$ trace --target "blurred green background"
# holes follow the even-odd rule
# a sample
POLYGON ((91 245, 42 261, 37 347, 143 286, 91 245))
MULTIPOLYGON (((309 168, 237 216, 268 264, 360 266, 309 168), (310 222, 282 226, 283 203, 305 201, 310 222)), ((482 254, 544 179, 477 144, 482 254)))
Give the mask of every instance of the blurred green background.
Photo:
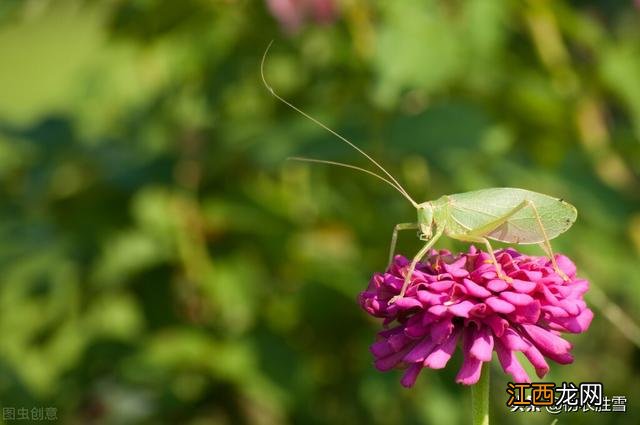
MULTIPOLYGON (((557 251, 568 254, 594 286, 587 298, 596 315, 588 334, 571 336, 576 360, 571 366, 553 365, 547 381, 603 382, 606 395, 626 395, 629 413, 562 414, 558 424, 635 424, 640 422, 640 333, 640 246, 640 8, 632 1, 443 1, 281 0, 87 1, 3 0, 0 11, 0 405, 12 407, 56 406, 60 423, 137 424, 469 424, 469 389, 453 383, 461 359, 457 355, 445 371, 424 371, 413 390, 400 388, 400 371, 383 374, 374 369, 368 347, 381 325, 361 311, 356 300, 373 272, 384 269, 393 224, 414 220, 415 212, 401 196, 376 180, 348 170, 284 161, 287 156, 300 155, 365 164, 353 151, 270 96, 260 82, 259 63, 269 40, 276 39, 265 68, 269 81, 283 96, 359 144, 388 167, 418 200, 491 186, 521 187, 567 199, 580 210, 577 224, 553 243, 557 251)), ((497 367, 493 368, 492 421, 497 424, 550 424, 555 417, 545 413, 510 413, 505 405, 507 376, 497 367)), ((401 236, 399 251, 411 256, 419 245, 413 233, 401 236)), ((441 248, 466 249, 442 238, 441 248)))

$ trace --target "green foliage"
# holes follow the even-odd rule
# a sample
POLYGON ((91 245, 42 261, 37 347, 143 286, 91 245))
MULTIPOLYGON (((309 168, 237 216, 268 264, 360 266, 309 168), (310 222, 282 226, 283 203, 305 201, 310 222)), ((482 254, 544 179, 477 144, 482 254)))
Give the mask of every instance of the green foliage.
MULTIPOLYGON (((285 162, 286 156, 299 155, 362 163, 360 158, 323 131, 271 98, 259 79, 259 61, 270 39, 276 40, 265 72, 278 92, 378 157, 419 200, 490 186, 515 186, 563 197, 579 208, 578 224, 554 242, 555 249, 573 257, 581 273, 639 323, 640 294, 640 13, 631 2, 469 1, 340 2, 338 20, 326 26, 309 23, 295 35, 282 32, 262 1, 108 1, 0 2, 0 265, 0 405, 17 407, 56 406, 63 423, 320 424, 469 423, 469 390, 452 383, 460 358, 444 371, 424 373, 413 390, 400 389, 398 373, 375 372, 368 349, 379 326, 359 309, 356 298, 373 272, 384 268, 393 223, 412 220, 415 213, 402 197, 373 179, 340 169, 285 162)), ((602 297, 591 297, 596 317, 588 334, 574 337, 576 362, 569 366, 553 365, 548 381, 603 381, 607 395, 627 395, 629 414, 562 415, 559 423, 638 423, 640 351, 624 334, 635 330, 625 319, 612 324, 602 312, 602 297)), ((549 414, 508 413, 505 375, 494 370, 491 399, 492 423, 551 423, 549 414)), ((399 251, 411 256, 418 246, 413 237, 403 235, 399 251)), ((440 246, 458 249, 465 247, 443 239, 440 246)))

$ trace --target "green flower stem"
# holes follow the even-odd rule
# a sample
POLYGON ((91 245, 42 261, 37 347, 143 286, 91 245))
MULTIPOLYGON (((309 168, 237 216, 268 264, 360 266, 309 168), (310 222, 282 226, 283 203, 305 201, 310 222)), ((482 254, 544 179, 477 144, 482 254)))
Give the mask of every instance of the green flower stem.
POLYGON ((490 362, 484 362, 481 371, 481 376, 478 382, 471 387, 472 403, 472 409, 473 425, 489 425, 489 399, 490 377, 490 362))

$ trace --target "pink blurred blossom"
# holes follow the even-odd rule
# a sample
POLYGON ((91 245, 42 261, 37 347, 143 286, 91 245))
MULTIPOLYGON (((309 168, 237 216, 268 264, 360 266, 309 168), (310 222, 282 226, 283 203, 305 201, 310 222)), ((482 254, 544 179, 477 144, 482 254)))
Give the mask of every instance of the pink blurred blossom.
POLYGON ((289 33, 295 33, 301 28, 303 24, 309 20, 322 24, 327 24, 333 22, 336 17, 338 12, 336 7, 335 0, 266 0, 269 9, 271 13, 279 22, 282 27, 289 33))

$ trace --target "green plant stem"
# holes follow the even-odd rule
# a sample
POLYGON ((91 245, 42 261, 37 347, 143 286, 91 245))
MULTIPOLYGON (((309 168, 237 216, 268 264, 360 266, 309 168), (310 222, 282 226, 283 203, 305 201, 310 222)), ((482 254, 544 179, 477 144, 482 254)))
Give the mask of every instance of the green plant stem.
POLYGON ((489 425, 489 399, 490 377, 490 371, 489 362, 484 362, 481 371, 481 376, 478 382, 471 387, 472 401, 472 409, 473 425, 489 425))

